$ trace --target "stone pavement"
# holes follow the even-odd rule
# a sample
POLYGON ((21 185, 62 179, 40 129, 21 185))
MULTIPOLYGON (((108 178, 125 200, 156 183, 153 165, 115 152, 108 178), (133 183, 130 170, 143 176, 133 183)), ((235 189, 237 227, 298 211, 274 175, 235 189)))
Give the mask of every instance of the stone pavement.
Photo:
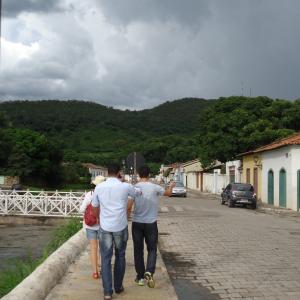
POLYGON ((189 193, 188 198, 163 198, 162 207, 159 217, 160 249, 171 278, 177 291, 176 280, 182 280, 199 287, 198 295, 186 298, 178 294, 179 299, 261 299, 276 299, 280 300, 291 299, 300 300, 300 215, 295 216, 272 214, 268 214, 243 208, 230 208, 221 205, 215 196, 196 193, 189 193), (207 296, 201 297, 200 293, 204 288, 207 292, 207 296))
MULTIPOLYGON (((73 265, 71 265, 68 272, 61 282, 51 292, 45 300, 80 300, 84 299, 89 300, 103 299, 102 283, 101 280, 96 280, 92 279, 88 253, 88 249, 86 249, 73 265)), ((177 300, 176 294, 170 280, 164 264, 159 253, 157 263, 157 269, 155 274, 156 286, 153 290, 146 286, 142 287, 138 286, 134 283, 135 275, 133 256, 133 251, 132 240, 129 238, 126 254, 127 265, 124 282, 125 292, 119 295, 114 294, 112 299, 129 300, 177 300)))

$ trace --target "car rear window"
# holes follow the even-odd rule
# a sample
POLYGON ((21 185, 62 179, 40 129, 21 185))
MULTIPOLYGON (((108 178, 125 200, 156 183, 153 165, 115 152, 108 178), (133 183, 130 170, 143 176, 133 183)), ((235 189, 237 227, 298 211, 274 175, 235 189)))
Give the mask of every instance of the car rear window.
POLYGON ((175 186, 178 187, 184 187, 183 183, 179 182, 176 182, 175 186))
POLYGON ((235 184, 237 185, 232 185, 232 190, 239 191, 254 191, 254 189, 252 185, 248 184, 235 184))

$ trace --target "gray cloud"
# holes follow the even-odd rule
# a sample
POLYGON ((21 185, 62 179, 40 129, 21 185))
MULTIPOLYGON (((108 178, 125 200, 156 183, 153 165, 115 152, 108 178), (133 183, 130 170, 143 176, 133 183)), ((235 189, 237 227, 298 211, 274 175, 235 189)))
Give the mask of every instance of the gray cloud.
POLYGON ((190 96, 212 98, 242 94, 249 95, 251 90, 253 96, 264 95, 276 98, 285 98, 294 99, 300 97, 300 62, 298 58, 300 50, 299 27, 300 2, 296 0, 244 0, 210 1, 147 0, 100 0, 64 0, 63 7, 72 4, 72 11, 66 10, 41 16, 37 14, 19 16, 4 20, 3 66, 0 76, 0 99, 79 99, 94 100, 107 105, 123 108, 140 108, 151 107, 167 100, 190 96))
POLYGON ((48 12, 59 11, 62 9, 60 0, 2 0, 2 10, 3 16, 8 17, 15 17, 19 14, 23 12, 48 12))
POLYGON ((99 3, 104 13, 109 21, 113 21, 120 24, 126 25, 132 22, 138 21, 147 22, 155 21, 168 22, 177 22, 182 25, 187 25, 191 27, 198 26, 201 22, 203 18, 208 18, 210 15, 209 0, 190 0, 186 1, 178 0, 124 0, 121 1, 117 0, 100 0, 99 3))

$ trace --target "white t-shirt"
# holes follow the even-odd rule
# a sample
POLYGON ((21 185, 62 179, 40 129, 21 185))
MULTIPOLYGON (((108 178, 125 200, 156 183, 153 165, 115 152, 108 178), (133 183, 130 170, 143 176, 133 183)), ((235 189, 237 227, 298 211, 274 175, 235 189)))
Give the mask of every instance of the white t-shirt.
POLYGON ((158 210, 159 202, 159 196, 163 196, 165 189, 158 185, 150 182, 139 182, 134 186, 141 190, 141 194, 136 196, 134 200, 133 222, 144 223, 152 223, 157 221, 158 210))
POLYGON ((134 198, 136 193, 134 187, 130 184, 122 182, 116 178, 110 177, 105 181, 97 185, 94 192, 93 197, 92 204, 95 208, 100 206, 100 225, 103 230, 110 232, 117 232, 121 231, 126 228, 128 224, 127 219, 127 209, 128 197, 134 198))
MULTIPOLYGON (((80 207, 79 211, 82 213, 84 213, 88 205, 91 203, 92 199, 93 192, 91 191, 86 193, 83 201, 80 207)), ((83 220, 83 227, 86 228, 94 230, 99 230, 100 226, 99 224, 98 224, 91 226, 85 224, 84 219, 83 220)))

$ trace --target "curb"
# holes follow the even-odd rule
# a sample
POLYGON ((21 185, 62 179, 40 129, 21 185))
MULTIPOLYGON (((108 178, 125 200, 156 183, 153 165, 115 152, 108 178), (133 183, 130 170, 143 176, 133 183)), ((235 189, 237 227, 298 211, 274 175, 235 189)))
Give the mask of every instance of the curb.
POLYGON ((82 229, 73 236, 54 252, 50 256, 16 287, 9 293, 1 299, 4 300, 21 300, 25 299, 36 300, 44 300, 51 290, 60 280, 64 276, 70 265, 83 250, 84 250, 88 243, 84 233, 84 229, 82 229))
POLYGON ((168 293, 172 300, 178 300, 178 297, 174 286, 172 282, 171 278, 169 274, 166 266, 163 260, 162 254, 161 253, 159 249, 157 249, 158 255, 157 257, 161 268, 162 273, 166 276, 166 280, 168 283, 168 293))

